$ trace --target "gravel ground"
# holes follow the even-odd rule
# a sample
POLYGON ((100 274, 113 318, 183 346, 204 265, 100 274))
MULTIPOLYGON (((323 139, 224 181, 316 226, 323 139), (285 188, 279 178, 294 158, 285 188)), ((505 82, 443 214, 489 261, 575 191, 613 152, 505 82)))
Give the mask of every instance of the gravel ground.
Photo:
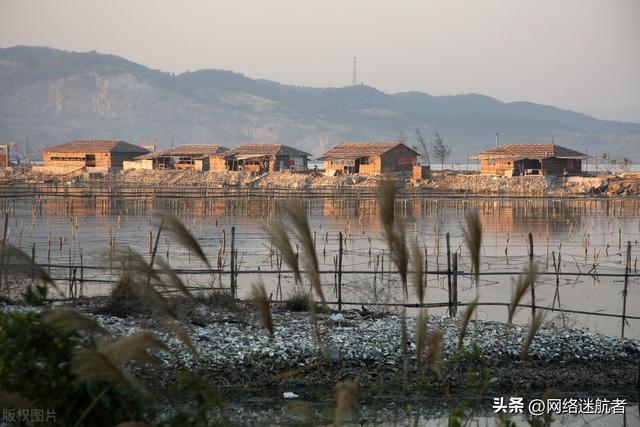
MULTIPOLYGON (((303 387, 311 382, 329 387, 345 378, 356 378, 365 386, 397 383, 402 369, 401 318, 395 315, 379 316, 357 311, 345 311, 339 315, 343 320, 333 321, 330 314, 318 314, 322 339, 329 355, 329 361, 325 361, 313 336, 313 329, 307 314, 274 309, 275 338, 269 337, 250 307, 240 312, 228 312, 197 305, 183 313, 181 324, 188 332, 201 357, 197 362, 176 337, 159 328, 156 320, 146 315, 119 317, 102 314, 89 314, 115 336, 148 330, 167 344, 171 351, 159 354, 165 365, 159 368, 141 369, 140 373, 161 387, 172 381, 177 370, 195 368, 213 378, 221 386, 244 389, 260 386, 303 387), (299 368, 301 373, 274 380, 273 376, 294 370, 299 368)), ((635 388, 640 360, 640 341, 623 339, 582 330, 564 329, 545 324, 537 333, 530 347, 528 360, 520 360, 520 348, 528 332, 527 325, 513 325, 492 321, 471 321, 463 344, 468 349, 475 343, 490 363, 493 385, 500 388, 541 389, 552 386, 564 389, 631 389, 635 388)), ((465 367, 458 364, 444 364, 441 379, 432 374, 418 375, 415 369, 415 319, 409 317, 407 321, 409 354, 412 360, 410 382, 427 380, 434 388, 444 384, 459 385, 464 382, 465 367)), ((443 333, 443 351, 445 359, 456 352, 460 320, 437 316, 430 316, 428 330, 440 329, 443 333)), ((100 307, 98 298, 78 304, 79 310, 90 313, 100 307)), ((12 309, 24 309, 12 305, 12 309)))
MULTIPOLYGON (((310 384, 325 385, 329 390, 339 380, 356 377, 365 387, 397 386, 402 371, 401 318, 395 315, 379 316, 357 311, 346 311, 339 314, 344 320, 333 321, 330 314, 318 314, 322 339, 329 355, 329 362, 324 359, 313 337, 313 329, 307 314, 274 309, 275 338, 269 337, 250 306, 238 312, 228 312, 199 305, 182 311, 182 325, 188 332, 201 357, 198 363, 178 339, 157 327, 157 322, 149 316, 140 315, 123 318, 101 314, 92 315, 96 321, 115 335, 130 334, 148 329, 167 344, 172 353, 160 353, 165 366, 146 373, 146 369, 141 370, 142 376, 149 377, 161 387, 172 381, 174 373, 183 368, 197 368, 222 386, 243 389, 255 387, 284 387, 303 388, 310 384), (273 376, 299 369, 299 373, 274 380, 273 376)), ((535 390, 544 388, 622 390, 635 389, 640 361, 640 341, 623 339, 582 330, 564 329, 544 324, 531 343, 528 360, 520 360, 520 349, 528 331, 527 325, 513 325, 492 321, 471 321, 464 342, 465 349, 475 344, 489 361, 493 387, 507 389, 535 390)), ((409 317, 407 321, 409 354, 412 360, 410 382, 421 385, 427 381, 434 389, 444 384, 462 385, 467 371, 464 364, 444 364, 441 378, 421 370, 419 376, 415 366, 415 319, 409 317)), ((457 350, 460 323, 458 319, 436 316, 430 316, 428 330, 440 329, 443 333, 443 351, 445 360, 457 350)), ((96 309, 95 299, 80 306, 81 311, 90 312, 96 309)))
MULTIPOLYGON (((183 325, 201 356, 197 362, 178 339, 158 327, 158 322, 148 315, 140 314, 123 317, 95 313, 104 308, 104 298, 94 298, 75 303, 75 308, 87 314, 116 336, 148 331, 166 343, 171 351, 159 353, 163 366, 131 366, 135 374, 161 396, 180 370, 188 368, 209 379, 225 392, 225 416, 242 425, 266 425, 273 422, 296 423, 296 410, 326 419, 333 411, 332 390, 338 381, 355 378, 362 384, 363 406, 359 421, 388 420, 398 416, 405 421, 414 417, 404 414, 429 410, 420 417, 432 418, 439 415, 432 400, 442 399, 444 386, 455 395, 465 395, 466 362, 443 363, 442 375, 438 377, 424 368, 416 370, 414 338, 416 319, 407 318, 409 354, 411 358, 408 389, 411 394, 403 394, 401 380, 402 375, 401 318, 394 315, 381 316, 357 311, 318 315, 322 339, 328 349, 330 360, 326 362, 313 338, 313 329, 307 313, 273 309, 275 337, 270 338, 251 307, 243 304, 236 310, 213 309, 204 305, 176 304, 183 325), (294 391, 301 399, 287 401, 282 399, 283 391, 294 391)), ((539 395, 548 387, 555 387, 568 396, 613 394, 617 397, 634 396, 640 360, 640 341, 611 337, 587 331, 544 325, 533 340, 527 360, 520 360, 520 347, 528 332, 526 325, 513 325, 492 321, 471 321, 463 344, 467 349, 476 344, 489 363, 490 385, 489 395, 539 395)), ((440 329, 443 333, 443 353, 446 361, 456 351, 460 320, 433 315, 428 322, 429 330, 440 329)), ((34 309, 14 305, 0 307, 0 311, 34 309)))

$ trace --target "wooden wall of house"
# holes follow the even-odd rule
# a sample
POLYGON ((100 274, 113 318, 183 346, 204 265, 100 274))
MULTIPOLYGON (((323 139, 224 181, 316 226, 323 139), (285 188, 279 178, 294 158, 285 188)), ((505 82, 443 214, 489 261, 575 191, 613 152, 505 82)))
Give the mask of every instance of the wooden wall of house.
POLYGON ((392 172, 412 172, 414 164, 416 164, 417 157, 417 153, 402 145, 400 145, 388 151, 381 156, 381 163, 379 172, 383 173, 392 172))
POLYGON ((380 156, 370 156, 365 158, 361 158, 359 168, 359 173, 364 174, 377 174, 381 173, 382 169, 382 164, 383 162, 380 156), (363 164, 363 159, 367 159, 367 164, 363 164))
MULTIPOLYGON (((68 152, 50 151, 48 150, 43 153, 44 166, 53 167, 69 167, 73 166, 79 168, 86 166, 86 155, 91 154, 95 155, 95 167, 107 167, 111 166, 111 153, 107 152, 100 152, 96 153, 88 152, 68 152)), ((121 162, 119 166, 123 166, 121 162)))
POLYGON ((193 169, 197 171, 208 171, 210 166, 209 162, 209 158, 204 157, 206 158, 194 159, 193 168, 193 169))
POLYGON ((344 167, 347 165, 339 160, 335 161, 329 160, 325 160, 324 163, 325 174, 328 175, 332 176, 336 174, 336 171, 340 173, 343 173, 344 167))
POLYGON ((110 163, 98 164, 98 155, 96 155, 96 162, 97 162, 96 166, 100 167, 104 167, 108 166, 123 168, 123 162, 127 160, 132 160, 136 157, 140 156, 140 153, 113 152, 108 153, 110 158, 101 157, 101 162, 105 162, 105 160, 110 163))
POLYGON ((481 174, 486 174, 497 175, 502 176, 507 174, 507 171, 514 171, 514 161, 506 159, 480 159, 480 170, 481 174))
POLYGON ((207 170, 218 172, 224 172, 228 169, 227 168, 226 162, 224 158, 216 156, 213 156, 209 157, 209 169, 207 170))
POLYGON ((63 152, 46 150, 43 154, 44 166, 53 167, 69 167, 73 166, 79 168, 86 166, 86 155, 95 155, 95 167, 114 167, 123 168, 123 161, 132 160, 141 153, 101 152, 63 152))
POLYGON ((579 175, 582 170, 582 161, 579 159, 566 159, 551 158, 542 160, 542 168, 544 175, 558 176, 562 176, 565 171, 570 175, 579 175))
POLYGON ((9 165, 9 146, 7 145, 0 145, 0 167, 8 167, 9 165))
POLYGON ((292 170, 291 166, 291 160, 297 161, 295 164, 295 169, 303 171, 307 171, 307 163, 308 161, 306 156, 270 156, 270 171, 280 171, 278 170, 288 171, 292 170), (300 160, 302 161, 302 164, 299 164, 300 160))

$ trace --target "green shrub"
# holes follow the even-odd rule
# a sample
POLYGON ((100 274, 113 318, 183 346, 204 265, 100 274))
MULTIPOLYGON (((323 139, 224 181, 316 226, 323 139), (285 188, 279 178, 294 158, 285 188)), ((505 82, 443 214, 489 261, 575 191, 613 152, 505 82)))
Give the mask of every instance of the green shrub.
POLYGON ((32 402, 36 408, 55 411, 57 425, 109 426, 125 421, 144 419, 144 405, 139 396, 133 392, 109 384, 97 382, 78 382, 72 371, 71 361, 73 353, 79 348, 90 345, 90 340, 73 331, 66 330, 43 321, 41 313, 31 312, 23 312, 0 313, 0 390, 18 395, 32 402))
POLYGON ((288 296, 285 302, 285 306, 287 310, 298 312, 307 311, 311 300, 309 296, 305 293, 301 291, 297 291, 288 296))
POLYGON ((127 275, 123 275, 112 287, 110 293, 109 298, 106 305, 98 310, 97 313, 111 315, 123 318, 129 316, 142 313, 148 313, 149 309, 143 304, 138 296, 133 290, 130 283, 130 279, 127 275))
POLYGON ((229 290, 221 289, 216 289, 204 292, 201 294, 196 296, 195 300, 210 308, 219 309, 223 309, 232 312, 242 311, 242 309, 237 301, 233 296, 229 290))

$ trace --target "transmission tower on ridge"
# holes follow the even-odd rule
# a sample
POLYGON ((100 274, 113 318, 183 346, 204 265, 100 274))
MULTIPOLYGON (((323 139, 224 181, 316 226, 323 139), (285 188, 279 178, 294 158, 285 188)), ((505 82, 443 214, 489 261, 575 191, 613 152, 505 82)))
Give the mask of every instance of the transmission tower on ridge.
POLYGON ((353 67, 352 82, 352 86, 356 86, 357 84, 357 58, 355 57, 353 57, 353 67))

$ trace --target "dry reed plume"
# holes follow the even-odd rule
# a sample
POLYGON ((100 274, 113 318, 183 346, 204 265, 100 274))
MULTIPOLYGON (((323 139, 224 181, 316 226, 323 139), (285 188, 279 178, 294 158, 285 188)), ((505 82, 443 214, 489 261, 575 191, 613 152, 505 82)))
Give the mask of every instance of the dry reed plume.
POLYGON ((98 350, 105 355, 111 360, 116 363, 123 364, 128 361, 137 361, 152 364, 160 364, 161 360, 147 351, 151 349, 155 349, 168 350, 165 344, 147 333, 141 333, 130 336, 122 336, 115 341, 102 344, 98 346, 98 350))
POLYGON ((426 357, 427 361, 427 367, 439 377, 441 376, 441 366, 443 359, 443 348, 442 350, 443 332, 439 329, 435 330, 427 334, 427 353, 426 357))
POLYGON ((75 310, 66 308, 57 308, 52 310, 47 311, 43 316, 44 321, 56 326, 63 327, 74 330, 81 330, 89 333, 92 335, 101 335, 108 336, 109 332, 92 319, 85 316, 75 310))
POLYGON ((508 319, 508 323, 511 324, 515 313, 522 299, 530 288, 535 285, 535 282, 537 278, 537 265, 532 263, 528 267, 523 273, 519 275, 516 286, 516 289, 512 296, 509 308, 508 319))
POLYGON ((416 363, 419 368, 422 363, 423 356, 427 345, 427 339, 428 317, 426 309, 422 309, 420 312, 416 321, 415 341, 416 345, 416 363))
POLYGON ((482 240, 483 230, 478 211, 476 210, 465 213, 465 219, 467 227, 463 231, 466 242, 470 253, 474 275, 475 275, 476 287, 479 281, 480 261, 480 255, 482 240))
POLYGON ((58 292, 59 296, 65 296, 56 285, 46 270, 36 263, 25 253, 20 249, 9 243, 5 242, 3 246, 0 246, 0 273, 1 277, 18 277, 27 279, 33 281, 44 283, 58 292))
POLYGON ((209 267, 211 267, 209 261, 197 240, 177 217, 171 213, 164 212, 156 214, 161 221, 162 229, 172 234, 185 248, 194 253, 209 267))
POLYGON ((129 374, 114 363, 108 356, 97 350, 89 349, 80 349, 74 355, 72 359, 72 369, 78 381, 103 381, 128 388, 137 390, 144 395, 148 395, 146 389, 140 384, 129 374))
POLYGON ((533 317, 529 326, 528 333, 526 339, 525 339, 521 348, 520 357, 523 361, 527 358, 530 346, 536 334, 542 325, 544 318, 544 312, 538 311, 533 317))
POLYGON ((320 276, 319 272, 317 255, 315 250, 313 238, 306 214, 299 203, 291 202, 286 206, 286 211, 291 222, 294 234, 301 246, 304 254, 303 261, 304 269, 308 278, 312 288, 321 300, 323 304, 327 303, 322 289, 320 276))
POLYGON ((413 282, 416 294, 420 305, 424 303, 425 290, 424 277, 422 270, 424 263, 424 257, 417 241, 415 239, 411 248, 412 272, 413 282))
POLYGON ((461 350, 463 346, 463 341, 467 331, 468 325, 475 310, 476 310, 478 303, 478 297, 476 297, 468 306, 463 315, 460 330, 458 345, 458 350, 461 350))
POLYGON ((401 320, 401 339, 402 361, 402 387, 403 391, 406 391, 408 383, 409 362, 408 345, 408 334, 406 318, 406 309, 403 309, 401 320))
POLYGON ((286 227, 281 220, 274 220, 265 227, 265 231, 269 234, 270 239, 273 244, 280 252, 283 261, 293 270, 297 283, 302 283, 301 273, 300 272, 299 263, 286 227))
MULTIPOLYGON (((320 298, 323 304, 327 304, 322 290, 317 258, 314 247, 312 234, 305 213, 301 207, 290 202, 286 208, 286 212, 292 224, 294 234, 302 245, 305 270, 312 288, 320 298)), ((277 220, 272 222, 265 228, 270 237, 273 244, 281 253, 283 261, 293 270, 298 282, 303 283, 299 266, 299 261, 293 249, 293 245, 289 235, 288 229, 282 221, 277 220)), ((328 356, 328 351, 322 340, 319 325, 317 320, 315 303, 312 297, 307 299, 307 307, 313 328, 314 338, 319 347, 321 352, 326 359, 328 356)))
POLYGON ((342 425, 349 415, 356 416, 359 410, 360 388, 360 384, 354 380, 347 380, 338 383, 335 387, 336 408, 335 409, 335 421, 336 425, 342 425))
POLYGON ((274 331, 273 324, 270 307, 264 283, 260 281, 259 283, 253 283, 252 285, 251 294, 257 309, 260 315, 261 321, 266 330, 268 331, 271 337, 274 337, 274 331))
POLYGON ((157 262, 160 266, 160 273, 147 263, 143 256, 130 248, 116 250, 116 258, 126 267, 124 274, 131 289, 140 299, 142 303, 151 308, 165 329, 176 335, 197 358, 198 354, 188 335, 177 321, 177 315, 174 308, 157 288, 164 290, 176 290, 193 301, 193 297, 186 287, 168 265, 160 258, 157 262))
POLYGON ((405 294, 405 299, 408 295, 407 281, 409 258, 409 252, 407 248, 404 226, 402 222, 395 223, 395 206, 396 194, 395 181, 388 177, 383 177, 378 188, 378 194, 380 205, 380 219, 383 226, 383 236, 388 246, 391 258, 397 269, 400 276, 405 294))

